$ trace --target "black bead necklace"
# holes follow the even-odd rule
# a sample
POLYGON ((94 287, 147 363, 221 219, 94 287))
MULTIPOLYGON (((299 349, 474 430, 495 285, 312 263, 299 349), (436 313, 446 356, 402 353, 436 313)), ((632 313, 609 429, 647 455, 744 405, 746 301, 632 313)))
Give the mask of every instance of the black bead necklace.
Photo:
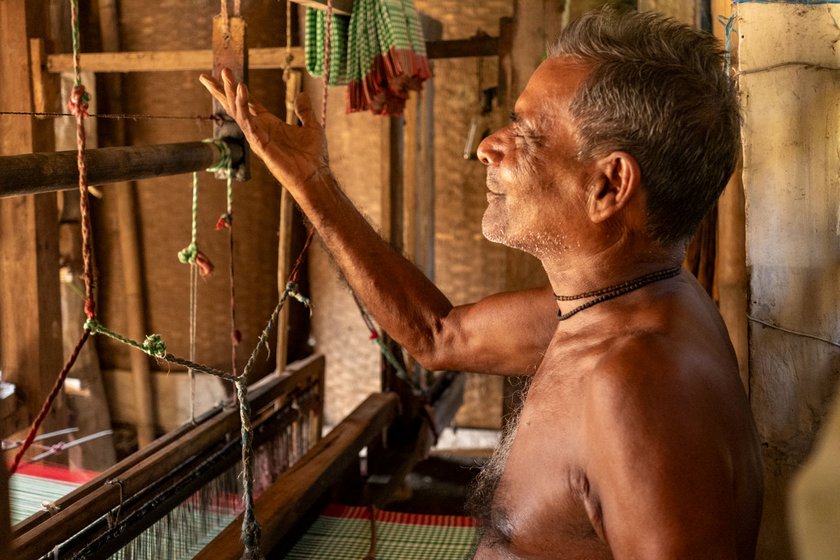
POLYGON ((681 273, 682 266, 671 268, 650 273, 613 286, 590 291, 575 295, 569 296, 553 294, 557 301, 572 301, 589 298, 595 298, 565 313, 558 309, 558 322, 568 319, 579 312, 593 306, 636 290, 651 283, 675 277, 681 273))

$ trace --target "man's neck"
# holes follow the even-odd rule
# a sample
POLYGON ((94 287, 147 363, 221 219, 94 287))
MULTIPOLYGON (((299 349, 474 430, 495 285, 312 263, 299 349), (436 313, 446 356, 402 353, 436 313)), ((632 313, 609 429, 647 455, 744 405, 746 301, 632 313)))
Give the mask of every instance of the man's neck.
POLYGON ((620 284, 654 272, 679 266, 684 257, 684 249, 681 245, 667 248, 662 245, 624 240, 606 246, 585 248, 579 253, 567 253, 556 259, 547 258, 542 261, 555 295, 571 296, 620 284))

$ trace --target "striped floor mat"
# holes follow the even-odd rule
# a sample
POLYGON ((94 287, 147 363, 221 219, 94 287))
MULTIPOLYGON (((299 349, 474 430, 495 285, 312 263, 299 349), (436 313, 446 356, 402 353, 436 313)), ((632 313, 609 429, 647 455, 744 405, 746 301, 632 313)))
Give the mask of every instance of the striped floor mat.
MULTIPOLYGON (((409 514, 376 510, 376 529, 377 535, 376 560, 459 560, 470 557, 477 534, 474 521, 471 517, 409 514)), ((369 508, 344 506, 334 504, 327 507, 320 516, 285 558, 289 560, 363 560, 368 553, 371 534, 369 508)))

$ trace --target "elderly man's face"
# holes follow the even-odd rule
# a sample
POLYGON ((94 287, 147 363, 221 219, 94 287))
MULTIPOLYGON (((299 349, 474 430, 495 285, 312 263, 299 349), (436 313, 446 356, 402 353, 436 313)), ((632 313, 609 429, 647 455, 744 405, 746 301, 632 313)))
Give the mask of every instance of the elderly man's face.
POLYGON ((569 106, 587 71, 585 66, 566 58, 552 58, 543 63, 535 72, 517 102, 509 125, 486 138, 479 147, 479 157, 487 166, 488 207, 484 215, 482 229, 487 239, 526 251, 540 258, 561 253, 579 244, 576 237, 585 220, 583 188, 591 174, 591 170, 576 158, 578 141, 569 114, 569 106))

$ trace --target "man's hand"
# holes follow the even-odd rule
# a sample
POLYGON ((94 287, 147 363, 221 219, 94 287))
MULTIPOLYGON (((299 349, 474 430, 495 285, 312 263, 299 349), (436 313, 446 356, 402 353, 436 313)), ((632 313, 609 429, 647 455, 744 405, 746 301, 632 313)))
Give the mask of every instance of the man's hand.
POLYGON ((288 125, 271 113, 260 103, 251 100, 246 84, 236 82, 231 71, 227 68, 222 71, 222 83, 205 73, 200 76, 201 82, 241 128, 253 152, 264 161, 271 173, 286 187, 293 191, 315 175, 328 170, 328 162, 324 130, 315 117, 309 98, 305 93, 298 96, 295 105, 295 111, 301 122, 301 126, 288 125))

